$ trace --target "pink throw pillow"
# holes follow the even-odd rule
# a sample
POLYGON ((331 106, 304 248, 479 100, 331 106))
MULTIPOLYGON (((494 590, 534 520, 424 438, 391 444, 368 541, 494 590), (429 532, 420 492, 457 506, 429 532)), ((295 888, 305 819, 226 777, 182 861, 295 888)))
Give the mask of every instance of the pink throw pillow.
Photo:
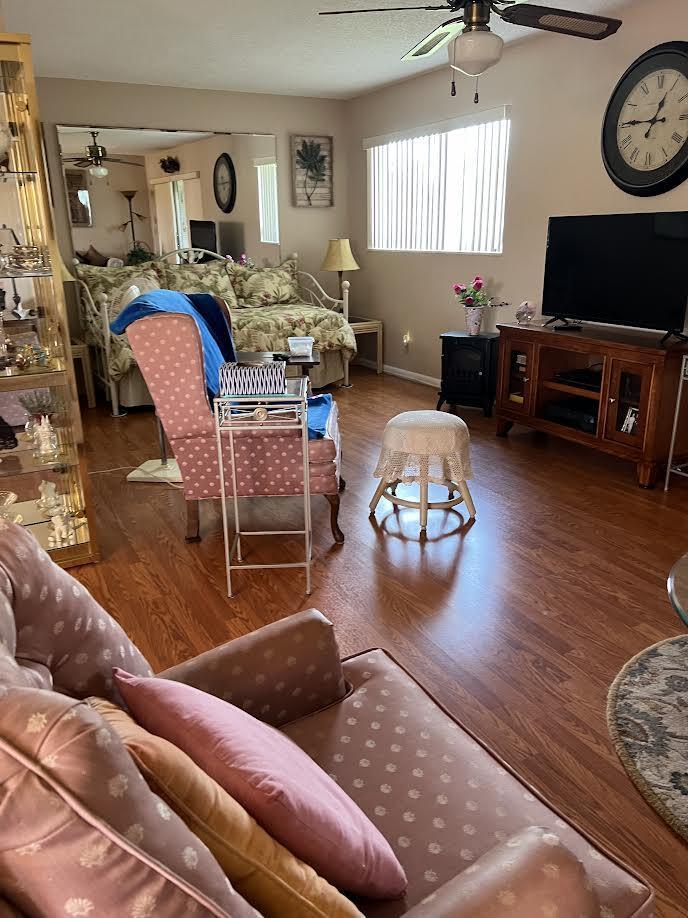
POLYGON ((138 677, 114 668, 115 679, 122 696, 139 725, 177 745, 248 810, 267 832, 338 888, 372 898, 398 898, 408 886, 405 874, 387 841, 354 802, 291 739, 229 703, 190 686, 167 679, 138 677))

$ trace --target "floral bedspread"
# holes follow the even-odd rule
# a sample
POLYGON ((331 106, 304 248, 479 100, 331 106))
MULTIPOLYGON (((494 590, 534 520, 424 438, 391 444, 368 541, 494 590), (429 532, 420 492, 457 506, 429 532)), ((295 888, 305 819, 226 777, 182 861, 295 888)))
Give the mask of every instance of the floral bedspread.
MULTIPOLYGON (((231 310, 234 340, 238 350, 257 351, 288 351, 287 338, 291 336, 312 336, 315 340, 314 348, 319 351, 341 351, 344 359, 352 359, 356 353, 356 340, 350 325, 341 314, 324 308, 306 304, 293 304, 261 307, 248 307, 231 310)), ((120 380, 136 361, 126 336, 111 336, 110 363, 110 373, 114 381, 120 380)))

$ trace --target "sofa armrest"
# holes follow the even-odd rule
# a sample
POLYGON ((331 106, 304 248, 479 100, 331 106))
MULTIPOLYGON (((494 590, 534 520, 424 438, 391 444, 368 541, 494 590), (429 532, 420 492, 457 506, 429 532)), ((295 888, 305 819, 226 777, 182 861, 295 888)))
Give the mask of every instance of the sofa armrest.
POLYGON ((333 626, 318 610, 311 609, 267 625, 252 633, 229 642, 158 674, 162 677, 188 684, 228 701, 273 726, 281 726, 305 716, 342 699, 347 691, 333 626))
POLYGON ((599 918, 600 906, 583 866, 573 853, 562 844, 554 833, 542 828, 529 827, 491 850, 408 912, 406 918, 501 918, 508 914, 510 918, 533 918, 537 916, 564 918, 599 918))

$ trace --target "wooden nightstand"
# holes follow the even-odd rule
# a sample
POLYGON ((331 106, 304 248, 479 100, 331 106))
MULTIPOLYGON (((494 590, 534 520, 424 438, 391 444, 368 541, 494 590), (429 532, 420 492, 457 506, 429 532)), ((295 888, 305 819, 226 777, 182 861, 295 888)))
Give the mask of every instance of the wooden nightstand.
MULTIPOLYGON (((376 370, 378 375, 383 374, 383 324, 382 320, 370 319, 359 317, 350 317, 349 322, 353 330, 355 336, 366 334, 376 334, 376 370)), ((349 369, 348 360, 345 363, 345 379, 344 384, 349 386, 349 369)))

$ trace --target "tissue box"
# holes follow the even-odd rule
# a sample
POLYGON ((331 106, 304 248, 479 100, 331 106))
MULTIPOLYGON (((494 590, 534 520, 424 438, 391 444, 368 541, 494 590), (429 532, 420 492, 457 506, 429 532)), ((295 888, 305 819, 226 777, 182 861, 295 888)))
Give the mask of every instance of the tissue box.
POLYGON ((295 357, 300 357, 311 358, 314 344, 314 337, 305 336, 303 337, 288 337, 287 341, 289 346, 291 355, 295 357))

